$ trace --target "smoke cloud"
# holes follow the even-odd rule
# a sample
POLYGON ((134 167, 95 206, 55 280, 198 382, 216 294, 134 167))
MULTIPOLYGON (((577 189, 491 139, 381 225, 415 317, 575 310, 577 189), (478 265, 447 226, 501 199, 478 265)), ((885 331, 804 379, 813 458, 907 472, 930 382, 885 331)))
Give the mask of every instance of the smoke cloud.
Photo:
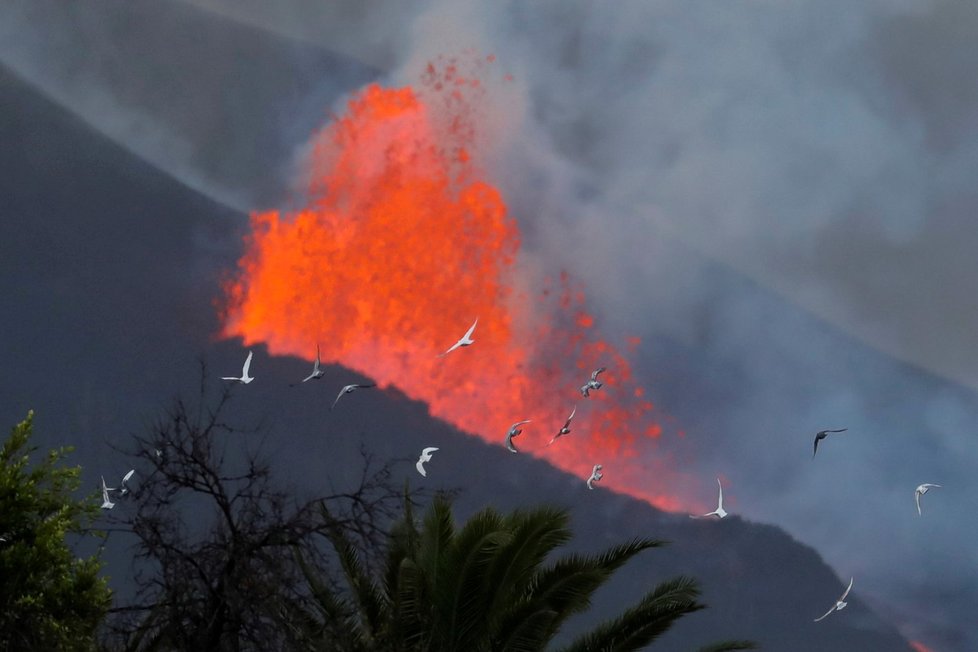
POLYGON ((351 60, 203 12, 182 3, 135 0, 122 9, 112 2, 63 3, 50 0, 8 3, 0 8, 0 61, 47 95, 67 107, 92 126, 187 185, 243 212, 281 202, 296 172, 291 165, 296 151, 326 118, 327 109, 344 90, 372 79, 377 74, 367 63, 351 60))

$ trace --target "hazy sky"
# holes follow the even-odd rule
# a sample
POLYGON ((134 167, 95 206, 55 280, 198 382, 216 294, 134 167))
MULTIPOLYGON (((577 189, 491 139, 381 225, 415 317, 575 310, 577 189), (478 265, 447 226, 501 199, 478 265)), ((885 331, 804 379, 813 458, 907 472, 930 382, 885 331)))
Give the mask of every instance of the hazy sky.
POLYGON ((584 281, 601 326, 611 335, 637 334, 684 351, 684 373, 718 373, 715 394, 694 397, 669 384, 667 352, 646 352, 639 362, 648 384, 686 425, 692 477, 702 477, 704 501, 712 493, 711 477, 724 474, 738 514, 782 526, 823 553, 841 577, 853 574, 866 601, 937 649, 978 648, 978 636, 961 624, 978 598, 978 523, 974 517, 978 372, 978 305, 971 290, 978 280, 978 193, 973 178, 978 162, 978 6, 962 2, 722 0, 600 3, 590 2, 278 2, 199 0, 197 4, 307 43, 289 81, 261 69, 261 52, 222 53, 220 42, 207 45, 216 56, 194 62, 211 75, 191 87, 167 67, 187 49, 165 22, 140 28, 159 39, 141 39, 144 58, 120 57, 117 43, 132 24, 101 24, 82 8, 46 10, 19 4, 0 9, 0 59, 103 131, 194 187, 243 210, 283 198, 306 134, 327 112, 320 98, 376 74, 394 85, 412 82, 430 57, 471 48, 496 55, 499 68, 514 79, 491 94, 493 172, 524 232, 526 264, 571 269, 584 281), (316 46, 344 52, 362 63, 329 80, 315 79, 316 46), (253 81, 221 80, 223 56, 253 56, 257 67, 253 81), (809 453, 814 430, 848 426, 846 439, 830 440, 813 463, 809 453), (946 485, 927 497, 925 520, 916 517, 912 488, 924 481, 946 485), (256 89, 274 87, 277 99, 259 98, 256 89))

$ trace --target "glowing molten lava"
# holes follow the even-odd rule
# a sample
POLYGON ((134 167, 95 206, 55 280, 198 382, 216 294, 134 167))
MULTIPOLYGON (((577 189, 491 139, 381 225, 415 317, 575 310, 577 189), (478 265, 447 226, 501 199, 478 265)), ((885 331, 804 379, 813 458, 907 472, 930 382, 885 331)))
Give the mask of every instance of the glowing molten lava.
POLYGON ((271 353, 308 357, 321 342, 323 357, 366 374, 382 386, 394 385, 411 397, 427 402, 433 415, 501 445, 511 422, 533 419, 515 445, 585 479, 598 461, 606 467, 603 485, 644 498, 662 508, 677 509, 679 504, 663 491, 669 474, 661 474, 661 487, 649 487, 649 471, 662 472, 645 454, 661 430, 649 416, 653 407, 633 381, 628 363, 614 347, 593 335, 594 318, 583 310, 584 298, 564 274, 557 288, 516 291, 528 283, 516 274, 521 234, 499 191, 479 175, 475 116, 484 90, 478 81, 460 76, 454 64, 439 70, 430 65, 420 91, 368 86, 351 99, 344 114, 315 136, 309 163, 309 190, 302 211, 255 213, 237 278, 228 284, 223 335, 266 344, 271 353), (605 387, 585 400, 578 391, 594 368, 606 366, 605 387), (474 345, 438 358, 478 318, 474 345), (571 434, 546 447, 576 404, 577 410, 571 434))

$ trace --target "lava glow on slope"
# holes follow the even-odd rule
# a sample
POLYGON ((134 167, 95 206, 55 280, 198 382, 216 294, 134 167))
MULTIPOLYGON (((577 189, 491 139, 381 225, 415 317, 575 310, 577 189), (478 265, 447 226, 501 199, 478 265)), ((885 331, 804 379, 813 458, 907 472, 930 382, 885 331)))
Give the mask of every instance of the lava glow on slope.
POLYGON ((626 357, 594 333, 594 318, 584 311, 584 297, 566 274, 532 291, 519 275, 520 232, 499 191, 484 179, 478 165, 478 117, 486 91, 476 77, 460 74, 454 61, 430 66, 418 87, 390 89, 370 84, 351 98, 345 112, 315 136, 308 164, 309 186, 301 211, 255 213, 236 275, 225 285, 224 336, 265 343, 271 353, 309 357, 320 342, 324 360, 339 363, 427 403, 433 415, 501 446, 511 422, 532 419, 515 443, 522 452, 543 457, 560 468, 586 479, 594 463, 604 464, 604 486, 640 497, 663 509, 678 510, 680 503, 665 491, 670 473, 654 452, 661 429, 652 418, 652 405, 634 381, 626 357), (606 366, 605 387, 584 400, 578 389, 596 367, 606 366), (474 345, 437 358, 461 336, 478 317, 474 345), (576 404, 577 410, 571 434, 546 447, 576 404))

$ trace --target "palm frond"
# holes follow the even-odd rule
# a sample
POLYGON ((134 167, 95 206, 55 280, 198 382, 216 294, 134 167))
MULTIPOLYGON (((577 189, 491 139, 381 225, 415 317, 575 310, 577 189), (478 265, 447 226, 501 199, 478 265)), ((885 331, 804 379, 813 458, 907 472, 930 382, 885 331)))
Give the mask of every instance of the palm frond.
POLYGON ((446 499, 440 496, 436 496, 432 503, 424 520, 419 538, 417 562, 433 585, 437 585, 441 579, 448 571, 447 566, 451 547, 455 534, 455 526, 450 504, 446 499))
POLYGON ((306 650, 313 652, 328 649, 332 652, 364 652, 354 622, 351 617, 352 611, 335 619, 331 618, 322 608, 322 603, 316 601, 312 606, 300 599, 280 595, 276 613, 272 615, 273 622, 278 623, 287 638, 291 650, 306 650))
POLYGON ((487 582, 487 572, 502 544, 509 541, 511 535, 502 529, 503 520, 494 509, 486 509, 473 516, 459 532, 455 538, 449 556, 449 574, 436 586, 437 602, 445 601, 441 606, 441 612, 445 617, 438 622, 443 628, 441 632, 450 649, 472 649, 473 641, 485 637, 487 626, 486 609, 496 588, 487 582))
POLYGON ((498 587, 494 604, 490 605, 490 611, 499 604, 517 600, 527 589, 535 573, 552 551, 570 541, 569 516, 565 510, 549 507, 529 511, 517 510, 506 519, 505 527, 512 535, 510 541, 502 547, 489 572, 489 582, 498 587))
POLYGON ((600 554, 595 558, 601 569, 609 573, 613 573, 636 554, 645 550, 652 548, 661 547, 668 544, 667 542, 660 540, 641 538, 636 538, 625 543, 614 546, 605 552, 600 554))
POLYGON ((360 637, 365 640, 371 640, 382 627, 381 619, 384 612, 383 605, 383 598, 369 574, 362 565, 357 548, 343 530, 335 524, 325 505, 321 505, 323 516, 328 526, 326 535, 336 551, 347 582, 349 585, 352 599, 357 605, 361 619, 360 637))
POLYGON ((541 570, 534 574, 527 586, 525 596, 532 596, 536 599, 545 599, 558 612, 560 621, 588 607, 590 603, 590 596, 611 574, 639 552, 662 545, 660 541, 648 539, 635 539, 626 543, 617 545, 597 556, 571 555, 557 560, 551 567, 541 570))
POLYGON ((524 601, 508 610, 501 620, 500 625, 493 630, 491 650, 502 652, 521 652, 533 650, 538 651, 544 649, 557 630, 558 612, 542 601, 524 601))
POLYGON ((428 588, 428 584, 421 569, 412 558, 405 558, 400 563, 396 585, 395 610, 392 616, 391 640, 402 641, 408 649, 422 649, 428 647, 421 642, 431 633, 433 607, 428 588))
POLYGON ((307 612, 301 604, 296 603, 289 606, 289 610, 305 627, 308 633, 314 638, 307 628, 313 627, 321 633, 328 629, 332 632, 332 636, 345 644, 341 649, 355 649, 354 643, 365 638, 361 625, 355 615, 353 606, 322 581, 317 570, 309 564, 297 550, 294 554, 298 566, 309 587, 312 599, 321 616, 319 620, 307 612))
POLYGON ((587 652, 593 650, 615 650, 619 652, 628 652, 640 650, 653 641, 681 617, 704 608, 696 599, 700 593, 694 579, 681 576, 661 583, 643 598, 638 605, 627 610, 619 617, 601 624, 589 633, 578 638, 561 652, 587 652))
MULTIPOLYGON (((570 554, 546 565, 549 556, 571 538, 567 511, 551 507, 517 511, 504 516, 494 509, 483 509, 457 530, 449 500, 436 495, 420 526, 416 526, 407 494, 404 519, 394 526, 388 539, 386 562, 376 581, 361 562, 353 542, 323 508, 329 539, 335 549, 350 590, 349 597, 318 581, 314 573, 303 568, 318 613, 305 613, 299 604, 288 626, 294 627, 300 640, 335 635, 327 644, 337 651, 364 652, 378 648, 397 652, 451 650, 478 652, 539 652, 547 647, 567 618, 589 607, 592 594, 636 554, 665 542, 644 538, 634 539, 593 555, 570 554)), ((636 605, 573 641, 563 652, 590 652, 597 649, 627 652, 644 648, 683 616, 705 608, 698 601, 699 591, 693 579, 679 576, 657 585, 636 605)), ((753 649, 753 643, 746 641, 724 641, 703 649, 699 652, 719 652, 753 649)))

